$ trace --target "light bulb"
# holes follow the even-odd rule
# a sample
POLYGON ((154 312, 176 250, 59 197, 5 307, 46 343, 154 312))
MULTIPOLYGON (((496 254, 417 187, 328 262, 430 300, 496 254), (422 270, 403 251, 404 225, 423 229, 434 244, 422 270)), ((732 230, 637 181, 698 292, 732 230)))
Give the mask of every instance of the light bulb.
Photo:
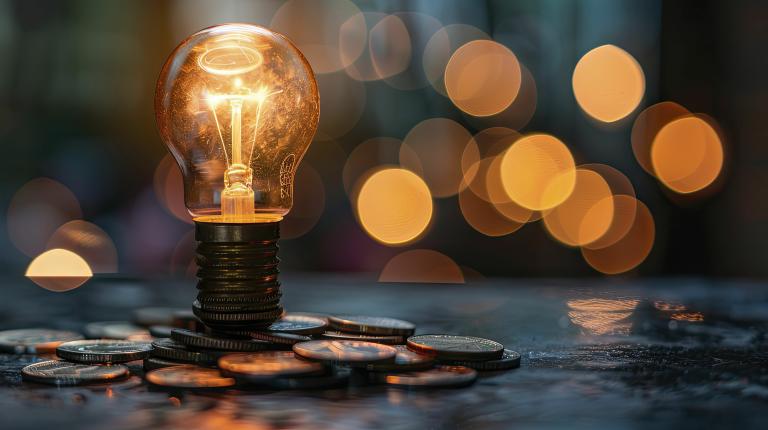
POLYGON ((319 115, 319 97, 312 69, 300 51, 284 36, 261 27, 245 24, 225 24, 205 29, 190 36, 175 49, 163 66, 156 88, 155 104, 157 123, 162 138, 179 164, 184 180, 185 205, 197 222, 230 223, 278 222, 291 208, 293 201, 293 182, 296 169, 316 131, 319 115))
POLYGON ((316 131, 319 115, 319 97, 312 69, 300 51, 285 37, 261 27, 244 24, 226 24, 205 29, 189 37, 176 48, 163 66, 156 89, 155 103, 157 122, 161 136, 180 166, 184 181, 185 204, 196 224, 198 293, 192 311, 208 327, 233 334, 265 328, 282 315, 278 260, 279 222, 293 205, 293 183, 296 169, 316 131))

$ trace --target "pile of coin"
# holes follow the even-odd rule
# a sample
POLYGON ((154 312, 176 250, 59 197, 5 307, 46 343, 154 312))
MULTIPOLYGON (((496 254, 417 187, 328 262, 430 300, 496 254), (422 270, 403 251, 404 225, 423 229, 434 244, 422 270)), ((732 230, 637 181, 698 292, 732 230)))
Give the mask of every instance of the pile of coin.
POLYGON ((16 353, 31 353, 54 350, 60 359, 35 363, 23 368, 22 375, 25 380, 60 385, 83 384, 113 380, 127 376, 130 372, 125 363, 141 360, 147 381, 155 386, 176 389, 215 389, 235 386, 244 389, 250 386, 277 389, 311 389, 341 387, 360 384, 383 384, 410 388, 467 386, 476 381, 479 371, 498 371, 520 367, 520 355, 495 341, 472 336, 415 334, 415 324, 392 318, 361 316, 328 316, 305 313, 286 313, 278 320, 258 330, 243 330, 211 328, 191 329, 187 321, 159 318, 161 313, 173 314, 174 310, 165 310, 154 315, 145 310, 135 322, 152 326, 157 334, 160 326, 167 328, 169 337, 156 337, 149 343, 146 338, 132 339, 147 333, 135 331, 147 329, 127 322, 109 322, 87 325, 88 334, 101 334, 102 339, 85 340, 77 333, 38 329, 0 332, 0 349, 16 353), (126 339, 107 339, 120 334, 126 339))

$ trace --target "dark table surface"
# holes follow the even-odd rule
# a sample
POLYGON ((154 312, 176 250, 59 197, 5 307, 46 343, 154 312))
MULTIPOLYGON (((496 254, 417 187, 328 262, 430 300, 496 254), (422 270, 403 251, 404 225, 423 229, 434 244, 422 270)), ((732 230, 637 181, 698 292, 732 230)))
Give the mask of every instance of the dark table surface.
MULTIPOLYGON (((768 285, 756 282, 685 279, 621 280, 492 280, 464 285, 417 285, 379 284, 353 276, 284 276, 284 302, 286 310, 379 315, 407 319, 417 324, 419 333, 450 333, 483 336, 499 341, 522 354, 522 368, 506 372, 483 374, 478 382, 469 388, 419 391, 373 386, 317 391, 236 391, 172 394, 148 387, 138 376, 107 386, 59 388, 21 382, 19 370, 40 357, 0 355, 0 428, 58 429, 79 428, 291 429, 298 428, 386 429, 633 428, 768 428, 768 285)), ((80 330, 86 322, 130 319, 134 309, 147 306, 188 306, 196 292, 191 281, 96 279, 69 293, 49 293, 22 279, 7 279, 1 284, 0 329, 40 326, 80 330)))

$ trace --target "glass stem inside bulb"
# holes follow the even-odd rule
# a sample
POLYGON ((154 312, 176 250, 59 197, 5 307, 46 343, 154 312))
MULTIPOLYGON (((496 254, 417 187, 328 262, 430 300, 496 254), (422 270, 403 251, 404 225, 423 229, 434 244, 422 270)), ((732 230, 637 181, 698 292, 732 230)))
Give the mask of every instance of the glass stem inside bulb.
POLYGON ((255 209, 254 194, 252 187, 252 170, 243 163, 242 148, 242 112, 243 98, 231 98, 229 101, 231 109, 231 134, 232 162, 225 174, 225 188, 222 193, 221 205, 222 215, 227 216, 240 216, 253 214, 255 209))

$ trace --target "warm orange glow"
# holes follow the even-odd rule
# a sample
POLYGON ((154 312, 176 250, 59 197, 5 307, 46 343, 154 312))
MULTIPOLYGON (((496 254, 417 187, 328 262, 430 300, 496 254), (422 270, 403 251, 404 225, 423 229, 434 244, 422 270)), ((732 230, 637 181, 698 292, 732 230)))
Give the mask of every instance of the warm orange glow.
POLYGON ((421 122, 412 129, 405 138, 402 147, 400 159, 401 165, 413 171, 423 170, 423 177, 435 197, 448 197, 456 194, 467 185, 463 183, 462 165, 465 149, 472 137, 466 129, 458 123, 452 120, 444 118, 431 118, 421 122), (418 158, 418 164, 414 162, 406 151, 411 150, 418 158))
POLYGON ((82 220, 75 220, 64 224, 55 231, 47 243, 47 249, 53 249, 57 248, 64 249, 74 252, 86 261, 94 273, 117 273, 118 258, 116 246, 107 233, 96 225, 82 220))
POLYGON ((561 204, 545 213, 543 219, 546 229, 554 238, 567 245, 574 246, 581 246, 595 241, 602 237, 610 228, 614 213, 614 206, 611 190, 606 181, 597 173, 591 170, 578 168, 576 172, 575 187, 569 197, 561 204))
POLYGON ((663 127, 655 137, 651 151, 651 159, 657 178, 665 185, 672 190, 679 193, 692 193, 705 188, 718 178, 722 168, 724 155, 722 143, 718 134, 712 125, 699 116, 687 116, 672 121, 663 127))
POLYGON ((58 292, 62 292, 74 289, 80 286, 93 276, 91 269, 85 260, 73 252, 65 249, 52 249, 37 256, 30 264, 27 269, 25 276, 40 286, 48 290, 58 292))
POLYGON ((520 205, 511 199, 504 188, 501 177, 501 166, 502 156, 496 156, 492 158, 485 175, 485 189, 487 192, 488 199, 499 213, 511 220, 520 223, 532 222, 541 218, 541 212, 535 212, 520 205))
POLYGON ((661 129, 670 122, 678 118, 691 114, 686 108, 676 103, 667 101, 655 104, 642 111, 636 118, 633 125, 631 136, 632 149, 636 159, 642 168, 648 173, 655 176, 651 159, 651 150, 652 144, 656 136, 661 129))
POLYGON ((458 199, 461 212, 468 224, 481 233, 487 236, 495 237, 507 235, 519 229, 524 224, 512 220, 502 214, 495 208, 494 204, 480 198, 467 188, 459 193, 458 199))
POLYGON ((488 116, 498 114, 511 105, 519 93, 521 82, 521 67, 514 53, 504 46, 496 42, 488 40, 475 40, 462 46, 453 53, 445 69, 445 86, 449 97, 458 108, 471 115, 478 116, 488 116))
POLYGON ((404 147, 401 140, 389 137, 373 137, 356 146, 346 159, 342 172, 342 180, 344 188, 351 201, 355 201, 357 192, 365 179, 373 172, 386 167, 399 167, 401 154, 406 159, 409 170, 421 175, 423 171, 418 156, 408 147, 404 147))
POLYGON ((468 185, 473 191, 477 195, 485 200, 491 201, 486 188, 486 179, 475 181, 477 175, 483 176, 485 173, 479 171, 481 170, 487 171, 490 161, 485 161, 481 162, 481 158, 490 158, 503 152, 522 135, 515 130, 504 127, 492 127, 483 130, 474 135, 465 147, 461 160, 461 165, 463 176, 463 183, 468 185))
POLYGON ((629 318, 640 301, 633 299, 602 299, 595 298, 589 299, 568 300, 567 304, 570 310, 568 315, 572 323, 586 329, 590 334, 599 335, 625 335, 629 334, 632 324, 629 318))
POLYGON ((415 249, 406 251, 392 258, 383 268, 379 277, 379 282, 429 283, 440 283, 457 284, 464 283, 464 277, 460 268, 452 259, 443 254, 436 251, 424 249, 415 249))
POLYGON ((367 30, 366 21, 360 9, 350 0, 330 0, 319 2, 312 0, 289 0, 282 5, 273 16, 270 24, 271 28, 288 36, 304 54, 316 72, 322 74, 338 71, 353 63, 364 52, 367 30))
POLYGON ((566 200, 573 190, 576 179, 576 172, 574 160, 567 146, 555 137, 545 134, 532 134, 519 139, 503 154, 500 166, 501 172, 501 179, 504 189, 511 200, 524 207, 533 210, 544 210, 553 208, 566 200))
POLYGON ((486 40, 491 38, 486 33, 473 26, 465 24, 451 24, 442 28, 431 36, 425 48, 422 61, 425 74, 433 88, 438 92, 446 96, 448 95, 445 87, 444 78, 444 73, 451 57, 458 48, 474 40, 486 40))
POLYGON ((360 189, 356 204, 358 219, 364 229, 371 237, 380 242, 391 245, 400 245, 412 242, 417 239, 425 232, 431 221, 433 208, 429 189, 424 181, 414 173, 404 169, 394 168, 377 171, 367 179, 360 189))
POLYGON ((582 57, 574 69, 572 81, 574 94, 579 105, 590 116, 600 121, 609 123, 617 121, 627 116, 635 110, 643 98, 645 89, 645 80, 642 68, 631 55, 619 47, 612 45, 603 45, 588 52, 582 57))
POLYGON ((7 226, 9 238, 19 251, 31 257, 43 252, 50 237, 58 227, 71 220, 81 218, 82 214, 79 202, 73 193, 64 185, 56 181, 46 178, 38 178, 30 181, 20 188, 11 199, 7 213, 7 226))
POLYGON ((319 116, 319 97, 313 71, 301 52, 285 37, 262 27, 245 24, 227 24, 207 28, 192 35, 181 43, 164 64, 156 87, 155 100, 156 119, 160 135, 179 165, 184 179, 185 206, 198 221, 239 222, 246 223, 280 219, 290 210, 292 203, 294 174, 315 133, 319 116))
POLYGON ((587 263, 595 269, 605 274, 617 274, 626 272, 636 267, 644 261, 649 254, 653 246, 655 235, 655 227, 652 215, 646 206, 639 199, 636 203, 636 212, 633 225, 626 235, 618 241, 608 247, 597 249, 582 248, 581 252, 587 263))
POLYGON ((700 312, 682 312, 678 313, 672 314, 670 318, 677 321, 695 322, 699 322, 704 321, 704 315, 700 312))
POLYGON ((300 237, 312 230, 319 220, 325 207, 325 188, 322 179, 319 174, 312 166, 305 162, 299 168, 295 177, 294 196, 294 204, 290 213, 281 221, 280 232, 281 239, 292 239, 300 237))

